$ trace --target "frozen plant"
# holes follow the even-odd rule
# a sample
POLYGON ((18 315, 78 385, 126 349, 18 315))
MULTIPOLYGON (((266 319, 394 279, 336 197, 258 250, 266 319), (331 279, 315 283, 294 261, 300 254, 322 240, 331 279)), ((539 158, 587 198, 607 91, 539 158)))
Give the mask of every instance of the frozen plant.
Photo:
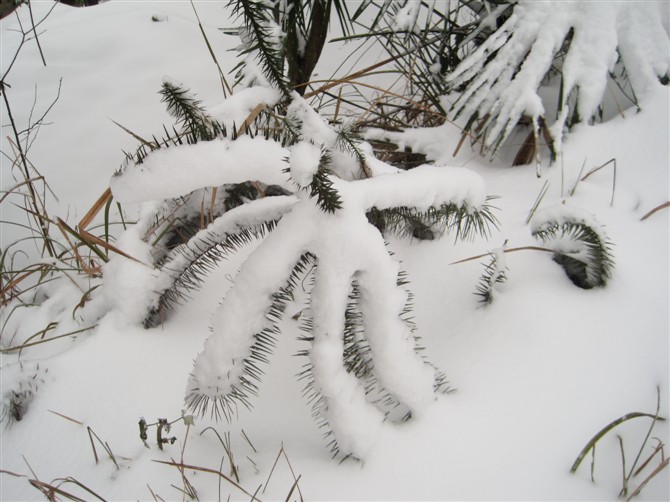
POLYGON ((572 282, 577 286, 584 289, 588 289, 605 286, 611 276, 614 265, 611 244, 600 223, 589 213, 580 209, 564 205, 558 205, 540 210, 535 214, 531 223, 531 232, 534 237, 541 239, 543 243, 555 251, 554 260, 561 265, 572 282))
POLYGON ((480 303, 487 305, 492 303, 494 298, 495 293, 507 280, 507 272, 508 268, 506 264, 504 247, 493 250, 489 253, 490 257, 490 261, 484 265, 484 271, 480 277, 479 284, 477 285, 475 294, 480 297, 480 303))
MULTIPOLYGON (((186 403, 196 413, 232 419, 240 403, 248 408, 262 376, 261 363, 266 363, 279 334, 278 324, 294 285, 309 268, 313 268, 313 286, 309 292, 310 362, 308 370, 320 420, 334 434, 334 451, 360 458, 367 454, 387 411, 379 395, 415 416, 427 407, 445 386, 444 375, 422 357, 411 324, 406 320, 408 298, 397 261, 387 251, 383 236, 366 216, 373 209, 400 223, 411 216, 462 238, 486 233, 493 222, 482 179, 469 170, 425 165, 404 173, 369 156, 369 146, 348 142, 295 93, 286 110, 285 136, 229 134, 223 126, 214 126, 206 114, 193 114, 218 137, 189 144, 173 139, 132 159, 110 181, 112 192, 119 202, 145 202, 139 223, 120 239, 144 264, 116 256, 110 265, 118 268, 112 277, 132 279, 108 284, 108 291, 136 322, 145 317, 162 320, 169 306, 189 295, 221 258, 253 239, 263 239, 259 246, 247 257, 226 297, 212 317, 212 333, 196 361, 187 386, 186 403), (228 209, 224 203, 230 187, 248 183, 257 187, 278 187, 274 197, 263 188, 239 206, 228 209), (189 234, 174 230, 185 221, 202 223, 189 234), (164 245, 178 233, 178 245, 164 245), (373 176, 362 180, 363 165, 373 176), (360 357, 351 359, 351 350, 358 351, 360 357), (138 282, 143 293, 136 295, 138 282)), ((193 125, 179 135, 186 138, 199 127, 193 125)), ((181 99, 181 106, 194 106, 193 100, 181 99)))
POLYGON ((539 144, 541 133, 554 153, 560 151, 563 128, 582 121, 589 121, 602 113, 602 104, 610 76, 618 86, 629 78, 633 103, 654 85, 668 84, 670 77, 670 38, 667 25, 662 22, 668 19, 668 2, 567 2, 556 0, 539 2, 522 0, 515 5, 512 13, 492 35, 445 77, 449 88, 460 91, 451 107, 456 115, 467 118, 466 129, 482 141, 494 154, 523 117, 530 118, 535 144, 539 144), (539 89, 554 74, 560 74, 560 80, 555 123, 545 126, 552 108, 542 98, 539 89))
POLYGON ((40 384, 44 384, 46 374, 49 369, 41 370, 39 364, 30 364, 23 367, 16 366, 5 369, 3 376, 3 387, 6 389, 0 403, 0 422, 5 422, 5 427, 9 427, 16 422, 21 421, 26 414, 35 394, 38 392, 40 384), (12 380, 16 380, 13 385, 7 383, 12 380))

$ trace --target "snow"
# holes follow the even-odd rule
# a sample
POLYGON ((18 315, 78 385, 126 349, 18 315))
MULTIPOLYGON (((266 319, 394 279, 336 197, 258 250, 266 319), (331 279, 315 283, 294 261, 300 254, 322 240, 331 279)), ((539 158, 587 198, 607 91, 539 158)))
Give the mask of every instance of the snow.
POLYGON ((423 165, 403 173, 385 174, 356 183, 355 187, 361 198, 361 203, 365 209, 376 207, 380 209, 405 206, 425 210, 432 206, 437 207, 443 204, 455 203, 460 205, 462 200, 468 208, 475 209, 481 208, 486 198, 486 192, 483 179, 474 172, 464 169, 423 165))
POLYGON ((211 107, 209 111, 213 117, 230 129, 234 126, 239 128, 259 104, 263 104, 269 107, 275 106, 281 97, 281 93, 275 89, 262 86, 256 86, 239 90, 218 105, 211 107))
POLYGON ((111 309, 117 312, 117 318, 124 319, 130 324, 138 324, 143 320, 148 310, 155 306, 157 300, 154 285, 158 277, 158 272, 152 265, 150 244, 144 241, 140 233, 139 225, 132 227, 121 235, 118 242, 118 247, 134 259, 120 255, 106 264, 103 269, 103 294, 111 309))
POLYGON ((408 2, 398 10, 398 12, 393 15, 393 21, 391 29, 395 31, 412 31, 416 28, 416 24, 419 13, 419 9, 416 3, 408 2))
MULTIPOLYGON (((145 264, 117 256, 104 272, 104 283, 72 320, 72 308, 98 280, 76 286, 67 278, 47 284, 34 306, 2 310, 2 349, 19 345, 52 320, 59 320, 58 333, 98 324, 93 330, 1 356, 2 395, 38 382, 24 419, 1 431, 0 469, 46 481, 71 476, 109 500, 153 499, 151 490, 166 500, 181 498, 179 470, 153 461, 179 461, 216 470, 229 474, 227 453, 209 427, 228 432, 243 486, 252 493, 266 482, 282 446, 291 466, 281 456, 261 499, 285 499, 298 474, 300 491, 308 500, 615 500, 620 488, 620 449, 614 433, 603 438, 596 451, 595 484, 589 482, 589 458, 574 476, 568 470, 578 452, 602 426, 631 411, 655 412, 657 385, 661 392, 661 415, 668 417, 670 302, 669 210, 665 209, 640 222, 641 216, 669 199, 669 90, 641 72, 632 72, 647 84, 639 114, 633 109, 603 124, 576 126, 564 140, 562 157, 537 180, 533 166, 508 167, 510 153, 504 149, 489 163, 465 146, 452 158, 461 133, 453 124, 396 134, 395 138, 441 166, 467 166, 470 170, 427 166, 403 174, 369 158, 376 178, 346 183, 343 195, 346 210, 361 219, 355 229, 337 228, 337 220, 292 197, 255 200, 235 221, 264 221, 269 214, 285 214, 279 227, 248 255, 232 257, 163 325, 147 331, 137 324, 154 271, 145 264), (351 379, 341 374, 339 337, 326 336, 342 319, 320 318, 323 333, 311 354, 324 373, 317 376, 323 395, 346 394, 354 401, 343 414, 336 397, 326 413, 336 427, 357 429, 353 434, 338 432, 343 447, 366 461, 334 462, 301 394, 303 385, 294 376, 302 365, 292 356, 306 344, 295 340, 303 290, 299 286, 282 322, 282 333, 251 411, 240 407, 232 424, 198 417, 188 436, 183 422, 172 426, 177 442, 159 451, 150 433, 149 450, 138 437, 137 420, 180 417, 186 380, 209 334, 210 317, 224 297, 265 312, 257 290, 271 291, 308 246, 328 257, 317 270, 316 299, 324 303, 341 301, 348 273, 375 258, 389 259, 379 236, 365 231, 361 211, 374 205, 421 204, 461 198, 476 208, 487 194, 496 194, 500 228, 489 239, 455 244, 449 239, 421 243, 392 240, 389 244, 411 279, 415 319, 428 359, 445 372, 457 391, 434 400, 433 393, 405 396, 420 412, 417 418, 401 425, 385 422, 351 379), (585 291, 574 287, 548 253, 524 251, 505 254, 507 281, 489 306, 481 307, 473 293, 486 258, 453 265, 449 263, 500 248, 536 244, 525 221, 545 181, 549 188, 539 210, 557 205, 581 208, 603 225, 614 245, 616 268, 607 287, 585 291), (100 462, 94 462, 87 426, 113 450, 119 470, 96 442, 100 462), (616 185, 612 165, 579 182, 583 173, 616 157, 616 185), (240 276, 251 290, 229 289, 235 275, 240 276), (361 249, 342 245, 343 235, 361 249)), ((171 121, 156 96, 163 74, 187 83, 209 106, 222 100, 220 83, 188 2, 108 2, 84 10, 57 5, 40 37, 49 65, 43 68, 33 43, 22 49, 7 92, 17 118, 25 123, 34 97, 33 81, 39 82, 38 107, 51 97, 63 75, 63 94, 28 154, 62 200, 51 212, 76 222, 97 197, 135 141, 107 120, 108 115, 145 137, 171 121), (167 19, 154 24, 154 13, 167 19)), ((211 178, 194 170, 191 177, 177 178, 183 158, 151 154, 138 170, 131 165, 114 183, 115 196, 139 202, 186 194, 198 187, 251 176, 287 187, 289 149, 241 137, 239 150, 225 139, 196 153, 210 168, 230 159, 232 169, 211 178)), ((234 67, 234 57, 225 51, 237 43, 215 29, 230 24, 219 2, 195 2, 223 69, 234 67)), ((643 42, 645 36, 621 43, 656 5, 623 2, 617 27, 621 51, 643 42)), ((0 499, 33 501, 39 493, 25 479, 1 473, 0 499)), ((271 100, 260 89, 223 104, 220 117, 241 117, 257 102, 271 100)), ((640 418, 619 427, 630 463, 649 425, 640 418)), ((202 501, 219 498, 218 477, 186 469, 202 501)), ((114 243, 142 262, 150 263, 139 227, 114 243)), ((669 500, 667 467, 635 500, 669 500)), ((396 309, 406 298, 397 290, 384 299, 368 294, 368 310, 396 309)), ((2 56, 5 63, 15 48, 14 18, 2 20, 2 56)), ((663 71, 668 49, 639 45, 637 54, 663 71)), ((361 284, 390 283, 398 265, 385 260, 376 276, 360 277, 361 284)), ((316 121, 311 140, 331 147, 334 137, 316 121)), ((220 485, 221 499, 250 500, 225 480, 220 485)), ((233 218, 210 225, 209 232, 233 231, 233 218)), ((6 158, 2 159, 2 187, 14 186, 6 158)), ((382 360, 404 349, 400 344, 377 349, 382 360)), ((657 424, 653 434, 668 444, 668 422, 657 424)), ((3 247, 17 234, 3 225, 3 247)), ((52 3, 33 2, 38 17, 52 3)), ((90 499, 71 483, 61 487, 90 499)), ((415 369, 428 381, 428 364, 415 369)), ((663 29, 659 15, 648 31, 663 29)), ((3 221, 12 214, 3 202, 3 221)), ((393 367, 383 377, 393 382, 393 367)), ((378 330, 399 328, 380 324, 378 330)))
POLYGON ((292 179, 302 188, 307 187, 311 182, 314 175, 318 170, 321 158, 321 148, 309 142, 303 141, 293 146, 289 157, 289 161, 292 179))
POLYGON ((219 186, 226 183, 240 183, 250 180, 290 187, 288 179, 282 170, 287 167, 285 160, 288 152, 278 143, 272 140, 260 140, 247 137, 242 137, 235 141, 223 139, 189 145, 157 150, 149 154, 142 164, 127 166, 122 174, 112 178, 110 184, 114 197, 121 202, 127 203, 166 199, 185 195, 199 188, 219 186), (262 148, 258 148, 259 141, 264 141, 262 148))

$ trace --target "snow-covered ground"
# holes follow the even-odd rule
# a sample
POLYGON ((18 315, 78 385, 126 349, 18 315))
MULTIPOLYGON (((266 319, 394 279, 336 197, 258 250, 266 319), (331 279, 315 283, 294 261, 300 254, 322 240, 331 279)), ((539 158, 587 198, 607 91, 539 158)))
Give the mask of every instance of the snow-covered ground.
MULTIPOLYGON (((655 413, 657 392, 660 387, 661 416, 669 416, 669 210, 663 210, 640 222, 649 210, 669 200, 670 93, 660 85, 644 97, 640 114, 633 109, 601 125, 576 127, 565 140, 563 157, 538 179, 533 166, 509 167, 514 152, 501 151, 492 163, 465 146, 452 158, 461 133, 454 125, 408 132, 395 139, 443 165, 464 166, 483 176, 488 194, 494 194, 500 227, 489 239, 455 244, 450 238, 429 242, 393 241, 389 244, 409 274, 415 298, 415 319, 429 359, 444 371, 457 392, 442 396, 418 417, 402 425, 384 424, 366 461, 333 462, 295 377, 304 362, 293 355, 305 345, 293 337, 297 323, 287 314, 279 342, 252 411, 242 410, 232 425, 197 418, 193 427, 178 421, 169 434, 178 440, 159 451, 149 429, 148 449, 139 438, 138 420, 179 419, 189 372, 209 333, 210 316, 227 292, 243 257, 236 257, 211 276, 204 287, 164 325, 146 331, 113 309, 93 331, 26 350, 22 355, 2 354, 2 395, 34 375, 39 387, 24 419, 1 431, 1 500, 33 500, 40 495, 28 479, 55 484, 70 476, 108 500, 182 499, 183 478, 177 468, 159 462, 177 461, 230 475, 229 457, 212 427, 224 438, 227 431, 243 489, 261 499, 285 499, 299 475, 292 499, 321 500, 420 500, 424 499, 571 500, 615 499, 621 487, 621 455, 616 434, 621 434, 629 467, 646 433, 650 419, 633 419, 605 436, 595 449, 595 483, 590 482, 590 454, 575 476, 568 471, 579 451, 600 428, 631 411, 655 413), (497 248, 537 245, 525 221, 545 183, 549 187, 540 208, 563 204, 593 213, 613 243, 615 269, 607 288, 577 289, 547 252, 522 251, 506 254, 508 280, 485 308, 474 294, 485 259, 452 263, 497 248), (112 450, 118 469, 96 440, 99 463, 95 459, 87 426, 112 450), (583 164, 585 171, 616 158, 616 185, 612 164, 577 184, 583 164)), ((109 2, 81 10, 58 5, 43 25, 40 40, 48 66, 43 66, 35 43, 25 44, 10 75, 7 93, 15 119, 25 126, 36 96, 35 117, 54 99, 62 77, 61 95, 28 154, 60 199, 49 211, 75 224, 109 184, 109 178, 137 143, 109 118, 147 137, 171 122, 157 93, 164 76, 188 84, 209 108, 222 101, 221 87, 189 2, 109 2)), ((196 2, 198 13, 224 70, 233 68, 236 39, 217 30, 233 24, 219 2, 196 2)), ((185 475, 203 500, 248 500, 252 497, 211 472, 186 468, 185 475)), ((2 72, 13 56, 18 42, 16 17, 2 19, 2 72)), ((670 500, 668 468, 646 485, 639 500, 670 500)), ((21 317, 24 332, 34 333, 50 320, 44 308, 33 318, 21 317)), ((333 67, 350 49, 347 45, 331 48, 327 62, 333 67)), ((8 159, 2 158, 2 190, 13 185, 8 159)), ((653 435, 668 443, 668 422, 656 424, 653 435)), ((2 224, 2 248, 15 239, 16 231, 2 224)), ((34 1, 33 9, 40 20, 53 3, 34 1)), ((3 202, 2 221, 24 217, 3 202)), ((93 496, 69 482, 60 487, 89 500, 93 496)), ((633 489, 650 473, 650 467, 630 482, 633 489)), ((10 330, 2 330, 2 348, 9 346, 10 330)), ((61 314, 67 306, 52 305, 52 314, 61 314)), ((298 302, 287 313, 295 315, 302 307, 298 302)), ((8 135, 3 104, 3 138, 8 135)))

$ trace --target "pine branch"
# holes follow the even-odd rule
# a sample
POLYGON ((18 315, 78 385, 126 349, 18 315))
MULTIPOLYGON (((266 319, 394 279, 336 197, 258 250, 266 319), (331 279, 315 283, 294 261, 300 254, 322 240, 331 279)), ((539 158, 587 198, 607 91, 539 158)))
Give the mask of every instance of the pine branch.
POLYGON ((167 104, 167 110, 170 115, 174 117, 181 126, 190 143, 195 143, 199 141, 209 141, 216 138, 223 132, 223 126, 214 121, 208 115, 200 102, 191 94, 189 90, 169 81, 164 81, 160 93, 163 96, 161 101, 167 104))
POLYGON ((367 177, 372 176, 366 164, 366 158, 360 147, 361 140, 355 135, 351 129, 345 128, 340 128, 337 132, 337 139, 336 146, 340 149, 356 159, 359 165, 361 171, 367 177))
POLYGON ((228 5, 235 15, 243 17, 248 36, 242 55, 257 51, 257 55, 264 73, 268 80, 286 95, 291 91, 284 75, 284 54, 278 42, 274 40, 272 13, 271 4, 257 0, 231 0, 228 5))
POLYGON ((455 241, 471 239, 474 235, 488 236, 490 227, 497 227, 497 220, 492 212, 493 207, 488 202, 494 198, 488 196, 487 201, 481 209, 473 210, 464 205, 444 204, 438 208, 432 207, 425 211, 421 211, 407 206, 379 210, 375 208, 368 213, 369 220, 382 231, 386 231, 401 238, 415 238, 431 240, 436 234, 439 236, 445 233, 452 233, 455 237, 455 241))
POLYGON ((331 174, 330 166, 332 162, 332 158, 327 150, 323 148, 318 170, 314 175, 310 187, 310 192, 312 197, 317 197, 318 203, 322 210, 329 213, 333 213, 342 208, 340 196, 333 186, 333 182, 330 178, 331 174))

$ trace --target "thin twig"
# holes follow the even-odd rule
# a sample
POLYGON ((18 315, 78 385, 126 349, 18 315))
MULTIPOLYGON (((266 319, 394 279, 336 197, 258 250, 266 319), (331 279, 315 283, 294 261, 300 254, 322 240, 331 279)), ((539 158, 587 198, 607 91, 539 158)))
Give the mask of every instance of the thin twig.
MULTIPOLYGON (((556 253, 557 251, 551 249, 535 246, 524 246, 520 247, 506 249, 502 249, 504 253, 509 253, 527 250, 545 252, 556 253)), ((490 252, 474 256, 457 261, 449 263, 449 265, 454 265, 476 260, 485 257, 490 256, 490 252)))
POLYGON ((72 418, 65 415, 49 409, 48 411, 67 420, 77 424, 80 425, 84 425, 84 423, 78 420, 72 418))

